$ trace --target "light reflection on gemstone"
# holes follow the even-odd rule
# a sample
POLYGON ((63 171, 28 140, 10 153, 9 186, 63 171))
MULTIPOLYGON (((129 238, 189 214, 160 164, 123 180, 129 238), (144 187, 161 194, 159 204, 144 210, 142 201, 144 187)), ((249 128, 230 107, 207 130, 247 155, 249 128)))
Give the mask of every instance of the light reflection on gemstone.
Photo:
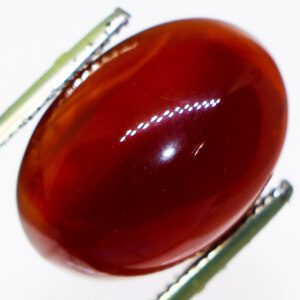
POLYGON ((140 123, 136 126, 136 129, 128 129, 125 134, 125 135, 120 138, 120 142, 123 143, 126 139, 128 137, 132 137, 141 132, 141 130, 145 130, 154 124, 163 122, 165 120, 170 119, 175 116, 175 112, 176 113, 180 115, 184 113, 191 113, 195 111, 198 111, 204 108, 207 109, 216 107, 221 101, 221 99, 212 99, 210 100, 205 100, 201 102, 197 101, 194 103, 189 104, 185 104, 184 107, 182 107, 176 106, 173 110, 169 109, 159 115, 159 114, 152 116, 148 121, 144 121, 140 123))
POLYGON ((155 122, 155 121, 157 118, 157 116, 153 116, 151 119, 151 122, 155 122))
POLYGON ((175 147, 172 143, 171 145, 168 145, 162 152, 162 160, 166 161, 167 160, 172 159, 170 158, 174 157, 176 150, 175 152, 175 147))

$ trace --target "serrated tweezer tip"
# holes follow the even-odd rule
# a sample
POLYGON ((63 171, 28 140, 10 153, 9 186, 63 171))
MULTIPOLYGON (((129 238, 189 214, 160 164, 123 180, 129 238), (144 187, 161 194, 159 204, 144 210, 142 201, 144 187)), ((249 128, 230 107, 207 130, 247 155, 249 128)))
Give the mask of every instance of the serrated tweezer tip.
POLYGON ((204 253, 198 256, 188 269, 181 274, 172 284, 168 285, 165 291, 159 294, 156 300, 185 300, 189 299, 195 294, 203 289, 208 281, 219 271, 225 266, 227 262, 245 246, 276 214, 289 199, 293 191, 292 185, 286 180, 282 180, 279 185, 264 196, 259 197, 259 198, 252 209, 252 211, 240 225, 235 230, 230 236, 204 253))

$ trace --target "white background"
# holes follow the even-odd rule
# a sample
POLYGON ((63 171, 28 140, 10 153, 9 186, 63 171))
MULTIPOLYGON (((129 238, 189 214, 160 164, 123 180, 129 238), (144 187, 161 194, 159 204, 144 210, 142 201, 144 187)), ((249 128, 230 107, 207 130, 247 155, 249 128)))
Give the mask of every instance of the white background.
MULTIPOLYGON (((287 140, 280 160, 277 166, 272 185, 276 184, 280 178, 288 178, 294 185, 295 191, 291 201, 257 237, 230 262, 227 268, 210 281, 203 293, 197 295, 194 299, 217 300, 221 299, 266 300, 296 300, 300 299, 300 206, 299 202, 300 174, 299 155, 300 151, 300 8, 297 0, 275 1, 260 0, 242 1, 225 0, 188 1, 136 1, 90 0, 78 1, 54 0, 11 0, 0 2, 0 113, 10 104, 44 71, 52 64, 56 57, 69 48, 89 30, 116 7, 120 6, 129 11, 133 16, 129 26, 121 34, 122 38, 157 23, 178 18, 195 17, 209 17, 221 19, 231 22, 245 29, 260 40, 273 56, 282 72, 289 96, 289 126, 287 140)), ((16 177, 24 149, 37 120, 35 120, 20 133, 5 147, 0 150, 0 300, 99 300, 135 300, 152 299, 185 266, 178 266, 163 272, 143 277, 127 278, 91 278, 69 272, 51 264, 39 256, 30 245, 22 231, 16 209, 16 177)))

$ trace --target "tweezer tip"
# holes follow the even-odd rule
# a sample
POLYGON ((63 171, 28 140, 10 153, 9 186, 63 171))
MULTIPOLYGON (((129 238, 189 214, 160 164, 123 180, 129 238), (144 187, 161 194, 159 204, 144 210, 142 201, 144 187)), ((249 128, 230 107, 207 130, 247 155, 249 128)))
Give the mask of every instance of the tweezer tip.
POLYGON ((255 204, 253 212, 228 238, 223 241, 216 247, 209 250, 203 255, 195 259, 195 262, 182 274, 178 277, 176 281, 169 285, 165 291, 160 294, 156 299, 159 300, 170 300, 181 299, 182 295, 186 295, 184 299, 189 299, 195 294, 202 290, 209 280, 239 251, 256 235, 259 231, 279 210, 289 199, 293 192, 293 186, 286 180, 282 180, 277 186, 264 196, 261 196, 259 201, 255 204))
POLYGON ((130 18, 131 16, 129 13, 120 7, 117 7, 114 12, 115 15, 123 15, 127 18, 130 18))
POLYGON ((293 187, 290 182, 286 180, 282 180, 276 190, 278 191, 278 196, 284 196, 285 198, 291 196, 291 195, 293 192, 293 187))

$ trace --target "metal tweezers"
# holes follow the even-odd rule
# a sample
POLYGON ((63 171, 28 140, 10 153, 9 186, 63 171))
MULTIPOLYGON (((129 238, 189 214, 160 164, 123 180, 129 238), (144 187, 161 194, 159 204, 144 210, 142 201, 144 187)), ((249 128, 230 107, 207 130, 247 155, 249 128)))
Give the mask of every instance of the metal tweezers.
MULTIPOLYGON (((13 104, 0 116, 0 148, 4 146, 13 135, 30 120, 32 119, 39 110, 51 104, 61 92, 68 83, 75 78, 77 74, 95 62, 104 52, 110 38, 117 34, 129 21, 130 15, 125 11, 120 8, 118 8, 90 32, 70 50, 57 59, 53 66, 36 82, 13 104)), ((243 222, 227 237, 222 241, 212 247, 207 252, 199 254, 194 258, 194 263, 181 275, 162 292, 156 296, 155 300, 178 300, 189 299, 194 295, 202 290, 206 284, 219 270, 223 268, 230 259, 257 234, 282 207, 289 199, 293 191, 291 184, 284 179, 278 186, 267 193, 264 192, 255 203, 250 213, 248 213, 243 222)))

